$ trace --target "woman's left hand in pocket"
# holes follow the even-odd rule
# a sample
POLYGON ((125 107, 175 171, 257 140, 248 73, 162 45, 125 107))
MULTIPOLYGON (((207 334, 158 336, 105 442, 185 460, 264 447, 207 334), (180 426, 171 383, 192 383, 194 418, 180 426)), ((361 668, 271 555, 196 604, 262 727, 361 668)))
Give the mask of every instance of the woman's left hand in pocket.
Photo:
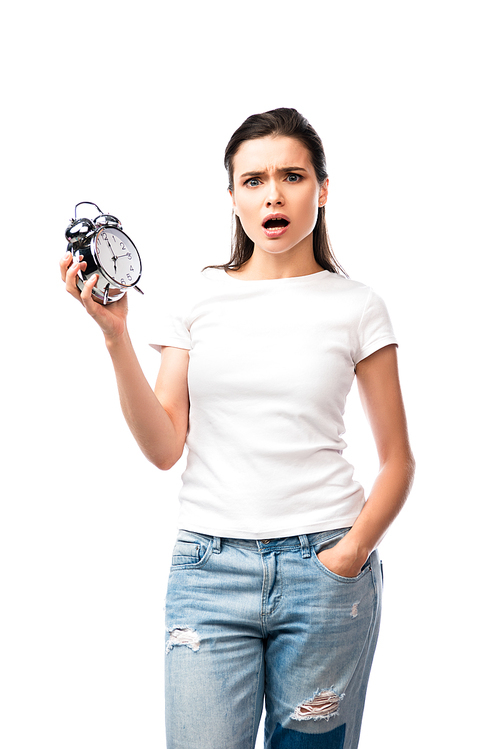
POLYGON ((368 558, 369 554, 354 547, 348 542, 347 535, 332 548, 320 551, 317 556, 321 563, 330 571, 342 577, 353 578, 359 575, 364 565, 368 558))

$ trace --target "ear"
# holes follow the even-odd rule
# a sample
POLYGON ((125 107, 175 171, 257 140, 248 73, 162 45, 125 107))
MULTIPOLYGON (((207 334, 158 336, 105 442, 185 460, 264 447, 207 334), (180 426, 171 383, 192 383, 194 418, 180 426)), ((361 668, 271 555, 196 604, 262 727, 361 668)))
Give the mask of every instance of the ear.
POLYGON ((235 215, 238 216, 238 213, 236 209, 236 205, 234 197, 233 192, 228 188, 229 195, 231 196, 233 206, 233 210, 235 215))
POLYGON ((320 208, 321 207, 325 205, 327 201, 328 195, 328 193, 329 179, 327 178, 322 185, 320 189, 318 200, 318 204, 320 208))

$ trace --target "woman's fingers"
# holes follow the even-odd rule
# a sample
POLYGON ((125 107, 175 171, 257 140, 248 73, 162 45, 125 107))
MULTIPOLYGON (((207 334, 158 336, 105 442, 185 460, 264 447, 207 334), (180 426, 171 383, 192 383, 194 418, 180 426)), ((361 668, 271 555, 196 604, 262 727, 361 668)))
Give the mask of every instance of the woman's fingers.
POLYGON ((77 285, 77 276, 79 270, 85 270, 86 266, 86 262, 77 261, 71 254, 64 257, 60 262, 61 276, 66 285, 66 290, 73 296, 79 300, 81 300, 80 291, 77 285))
POLYGON ((61 276, 66 286, 66 290, 82 304, 86 311, 99 325, 105 336, 117 337, 123 333, 128 309, 126 294, 112 305, 111 309, 97 301, 92 292, 98 281, 99 276, 96 272, 87 280, 77 284, 78 272, 86 269, 87 263, 81 260, 73 257, 71 253, 67 253, 60 261, 61 276))
POLYGON ((89 314, 94 317, 101 306, 98 302, 96 302, 92 294, 92 291, 98 280, 98 276, 95 272, 89 279, 84 282, 84 286, 80 296, 81 302, 89 314))
POLYGON ((72 254, 69 250, 61 260, 59 264, 60 266, 61 277, 64 282, 66 281, 66 277, 67 271, 72 262, 73 258, 72 254))

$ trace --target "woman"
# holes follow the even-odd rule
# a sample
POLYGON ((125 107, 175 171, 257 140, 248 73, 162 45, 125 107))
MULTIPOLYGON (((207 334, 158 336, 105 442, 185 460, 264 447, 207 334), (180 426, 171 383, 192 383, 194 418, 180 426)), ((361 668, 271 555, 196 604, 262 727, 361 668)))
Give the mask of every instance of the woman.
POLYGON ((123 413, 143 453, 159 468, 170 469, 188 446, 188 457, 180 498, 179 534, 174 550, 166 607, 166 680, 167 746, 171 749, 249 749, 254 746, 264 698, 266 706, 265 740, 267 749, 302 747, 357 747, 367 684, 378 633, 382 579, 377 547, 408 495, 414 471, 397 371, 396 342, 384 304, 371 289, 344 276, 329 247, 324 214, 329 191, 322 141, 306 120, 294 109, 281 109, 248 118, 234 134, 225 152, 236 225, 232 257, 227 265, 206 267, 174 314, 159 321, 153 344, 161 353, 161 365, 154 393, 143 375, 126 330, 127 298, 103 308, 92 299, 93 277, 80 295, 74 281, 80 266, 68 256, 60 263, 66 286, 101 327, 115 368, 123 413), (343 454, 343 407, 355 374, 380 457, 380 471, 367 500, 343 454))

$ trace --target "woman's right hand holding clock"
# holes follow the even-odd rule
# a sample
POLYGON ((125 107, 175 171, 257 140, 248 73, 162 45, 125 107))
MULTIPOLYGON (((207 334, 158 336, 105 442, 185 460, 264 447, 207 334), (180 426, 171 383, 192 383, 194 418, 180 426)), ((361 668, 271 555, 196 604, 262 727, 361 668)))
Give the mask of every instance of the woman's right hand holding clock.
POLYGON ((97 322, 108 342, 121 338, 126 332, 126 319, 128 311, 127 295, 109 305, 103 305, 96 301, 92 294, 92 290, 96 283, 98 277, 96 273, 85 282, 82 292, 78 287, 76 279, 79 270, 85 270, 86 262, 77 262, 69 250, 60 262, 61 276, 66 285, 66 290, 83 305, 89 315, 97 322))

